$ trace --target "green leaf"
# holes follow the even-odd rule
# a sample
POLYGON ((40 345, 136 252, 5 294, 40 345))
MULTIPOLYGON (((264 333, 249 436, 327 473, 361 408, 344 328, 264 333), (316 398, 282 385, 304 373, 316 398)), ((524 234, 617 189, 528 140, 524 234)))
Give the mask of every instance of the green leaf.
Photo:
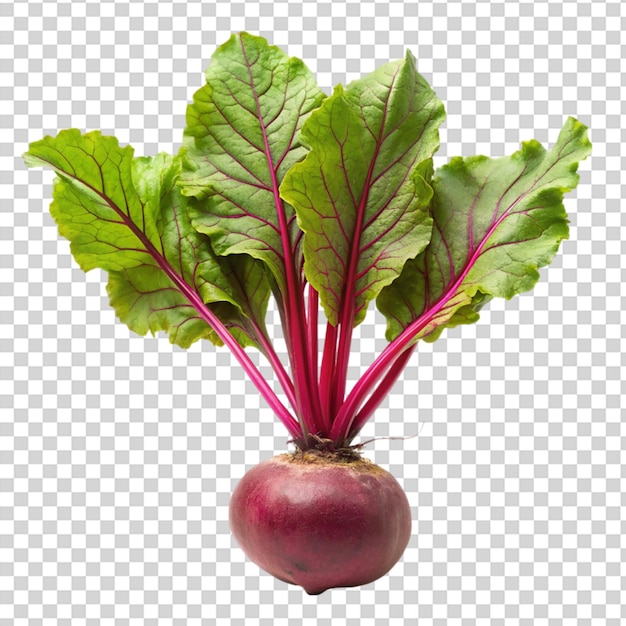
POLYGON ((486 157, 454 158, 435 173, 432 212, 435 223, 431 242, 420 256, 407 263, 400 278, 382 291, 377 301, 378 308, 388 319, 387 338, 391 341, 410 326, 415 339, 435 340, 445 328, 476 321, 481 307, 492 297, 510 298, 531 289, 539 278, 538 268, 548 265, 556 253, 562 240, 568 237, 568 220, 563 204, 563 194, 575 188, 578 182, 577 164, 591 153, 586 126, 570 117, 563 128, 554 147, 549 152, 534 140, 522 144, 522 149, 509 157, 491 159, 486 157))
POLYGON ((193 230, 186 214, 186 200, 175 184, 182 167, 178 158, 160 154, 153 158, 133 158, 133 149, 129 146, 122 148, 115 137, 107 137, 96 131, 83 135, 75 128, 31 144, 24 158, 28 166, 50 166, 58 175, 54 187, 51 213, 59 227, 60 234, 70 240, 72 253, 84 272, 99 267, 109 273, 107 289, 111 303, 118 316, 133 331, 142 335, 148 332, 167 331, 172 342, 186 348, 203 336, 221 344, 214 331, 197 311, 207 303, 225 302, 241 313, 241 292, 232 285, 224 269, 211 251, 207 238, 193 230))
POLYGON ((190 213, 194 227, 209 236, 214 250, 218 255, 247 254, 266 263, 284 294, 286 284, 285 265, 297 257, 298 232, 292 207, 283 205, 278 195, 278 187, 289 167, 304 156, 305 150, 300 141, 300 129, 311 111, 319 106, 325 96, 317 86, 313 76, 301 60, 287 57, 278 47, 270 46, 262 38, 242 33, 233 36, 213 54, 206 76, 207 84, 198 91, 188 109, 184 144, 181 150, 186 170, 180 181, 184 195, 195 197, 190 213))
POLYGON ((431 158, 439 145, 438 127, 444 118, 444 107, 422 76, 417 73, 413 56, 408 52, 406 59, 384 65, 369 75, 352 83, 345 89, 340 86, 307 121, 302 132, 303 141, 312 148, 305 159, 291 168, 281 187, 281 196, 295 207, 300 228, 304 231, 305 275, 317 291, 330 324, 336 325, 343 319, 347 324, 356 325, 365 317, 367 305, 386 286, 398 277, 405 262, 422 251, 429 241, 432 223, 427 210, 433 192, 428 184, 432 171, 431 158))

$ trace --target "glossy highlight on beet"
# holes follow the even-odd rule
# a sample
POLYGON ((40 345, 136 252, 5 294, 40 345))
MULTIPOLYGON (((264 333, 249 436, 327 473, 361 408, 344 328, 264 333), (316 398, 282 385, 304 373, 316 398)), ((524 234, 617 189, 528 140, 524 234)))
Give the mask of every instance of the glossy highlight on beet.
POLYGON ((335 587, 350 587, 370 583, 384 575, 396 564, 407 546, 411 532, 411 512, 405 493, 391 474, 363 458, 342 459, 336 455, 309 452, 277 456, 256 466, 246 473, 234 491, 230 506, 230 525, 235 538, 249 558, 265 571, 286 582, 302 586, 308 594, 314 595, 335 587))

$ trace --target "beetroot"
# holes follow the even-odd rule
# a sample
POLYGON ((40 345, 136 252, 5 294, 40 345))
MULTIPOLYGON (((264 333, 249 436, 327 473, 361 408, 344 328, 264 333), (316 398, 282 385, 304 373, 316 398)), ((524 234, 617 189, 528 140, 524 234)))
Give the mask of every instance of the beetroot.
POLYGON ((321 593, 329 588, 361 585, 374 581, 388 572, 399 559, 407 545, 411 532, 411 512, 405 493, 392 475, 378 466, 355 454, 344 457, 337 454, 308 451, 280 455, 266 461, 248 471, 235 489, 230 504, 230 523, 233 534, 248 557, 263 569, 281 580, 302 586, 310 595, 321 593))
POLYGON ((506 298, 530 290, 569 233, 562 193, 576 188, 578 162, 591 154, 586 127, 570 116, 550 151, 529 140, 511 157, 456 157, 434 170, 432 158, 439 146, 438 128, 445 116, 443 104, 417 70, 412 53, 326 95, 304 64, 259 37, 239 32, 215 51, 203 85, 188 106, 183 144, 178 154, 137 157, 114 137, 72 128, 32 143, 24 157, 26 165, 51 167, 57 174, 51 213, 81 268, 108 271, 108 291, 115 314, 135 333, 167 331, 171 342, 186 349, 201 338, 228 347, 286 430, 299 452, 274 458, 248 472, 231 499, 231 527, 248 556, 271 574, 316 594, 330 587, 366 584, 385 574, 400 557, 409 539, 411 521, 406 497, 392 475, 359 457, 352 443, 398 381, 419 341, 435 341, 445 329, 477 321, 482 307, 494 297, 506 298), (355 328, 364 321, 373 303, 387 320, 386 345, 348 389, 355 328), (280 351, 265 324, 271 297, 280 319, 280 351), (268 375, 246 351, 256 347, 274 372, 268 375))

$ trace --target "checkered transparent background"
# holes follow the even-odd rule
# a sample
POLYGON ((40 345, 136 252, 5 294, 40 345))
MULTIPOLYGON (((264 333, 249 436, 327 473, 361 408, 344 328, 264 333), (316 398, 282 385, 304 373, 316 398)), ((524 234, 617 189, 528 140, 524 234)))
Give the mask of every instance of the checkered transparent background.
MULTIPOLYGON (((624 195, 626 5, 618 2, 360 1, 255 2, 32 2, 2 0, 0 7, 0 225, 0 387, 0 626, 254 625, 617 626, 626 623, 626 535, 624 394, 624 272, 626 225, 619 204, 624 195), (566 116, 574 115, 590 126, 594 155, 582 165, 580 188, 566 199, 573 235, 533 292, 507 302, 492 302, 477 325, 451 330, 434 345, 421 345, 398 387, 364 432, 364 438, 420 434, 411 440, 382 439, 369 446, 369 457, 391 470, 406 489, 414 515, 414 533, 403 559, 387 577, 367 586, 312 597, 265 574, 245 558, 228 532, 228 494, 247 468, 284 449, 288 437, 227 352, 198 344, 185 353, 163 338, 138 338, 117 322, 107 303, 102 273, 81 274, 48 214, 52 173, 25 169, 20 157, 29 142, 66 127, 99 128, 135 145, 138 155, 177 150, 187 105, 215 46, 240 29, 260 34, 306 61, 327 93, 333 84, 352 80, 410 49, 449 111, 438 160, 459 154, 506 155, 531 136, 552 144, 566 116)), ((382 321, 373 313, 362 326, 352 377, 384 346, 382 321)))

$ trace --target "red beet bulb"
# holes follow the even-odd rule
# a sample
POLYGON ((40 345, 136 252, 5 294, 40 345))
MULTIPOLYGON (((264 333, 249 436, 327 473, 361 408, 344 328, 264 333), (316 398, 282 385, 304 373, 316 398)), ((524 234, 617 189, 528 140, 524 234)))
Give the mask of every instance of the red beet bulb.
POLYGON ((390 473, 356 454, 346 456, 309 451, 279 455, 256 466, 246 473, 234 491, 230 505, 230 525, 235 538, 249 558, 267 572, 284 581, 302 586, 308 594, 314 595, 335 587, 349 587, 370 583, 387 573, 400 558, 408 543, 411 532, 411 512, 405 493, 390 473))

